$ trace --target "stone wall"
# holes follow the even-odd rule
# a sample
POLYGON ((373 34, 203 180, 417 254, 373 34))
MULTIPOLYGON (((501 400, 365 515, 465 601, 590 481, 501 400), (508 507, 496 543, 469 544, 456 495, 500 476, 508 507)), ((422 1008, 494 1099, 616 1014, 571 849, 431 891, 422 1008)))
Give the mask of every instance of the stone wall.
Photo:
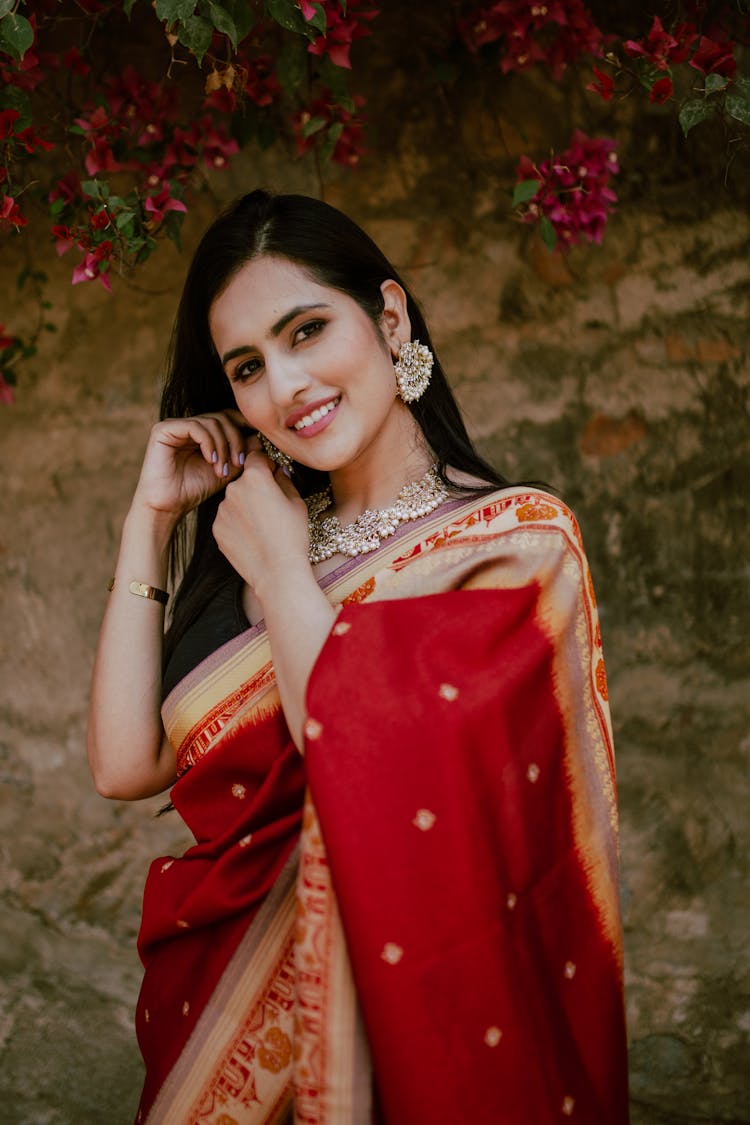
MULTIPOLYGON (((360 220, 409 278, 425 308, 443 359, 479 445, 509 476, 547 480, 573 505, 581 521, 599 594, 618 752, 633 1120, 638 1125, 750 1122, 747 907, 749 691, 747 564, 748 557, 750 220, 741 199, 729 191, 708 209, 690 176, 644 178, 650 144, 667 129, 658 114, 641 126, 623 115, 614 122, 623 157, 623 201, 601 248, 578 249, 567 261, 548 255, 530 232, 509 222, 507 188, 514 151, 566 140, 571 110, 558 91, 532 78, 514 83, 485 75, 481 94, 468 83, 447 99, 411 96, 398 43, 366 68, 374 128, 373 152, 354 175, 329 174, 325 197, 360 220)), ((131 1120, 141 1078, 131 1019, 140 974, 134 946, 145 867, 152 857, 188 843, 175 815, 154 820, 160 798, 133 805, 106 802, 94 794, 85 764, 84 725, 91 660, 119 534, 156 404, 165 347, 186 261, 168 247, 112 297, 99 287, 70 287, 68 262, 50 265, 57 334, 48 336, 1 420, 0 587, 3 659, 0 687, 0 809, 2 864, 0 1027, 2 1120, 30 1125, 122 1125, 131 1120)), ((219 201, 256 185, 318 193, 311 167, 275 150, 246 157, 213 186, 219 201)), ((185 241, 189 248, 218 205, 206 196, 188 218, 185 241)), ((19 264, 7 250, 0 262, 3 290, 11 293, 19 264)), ((27 309, 19 298, 3 311, 8 327, 20 328, 27 309)))

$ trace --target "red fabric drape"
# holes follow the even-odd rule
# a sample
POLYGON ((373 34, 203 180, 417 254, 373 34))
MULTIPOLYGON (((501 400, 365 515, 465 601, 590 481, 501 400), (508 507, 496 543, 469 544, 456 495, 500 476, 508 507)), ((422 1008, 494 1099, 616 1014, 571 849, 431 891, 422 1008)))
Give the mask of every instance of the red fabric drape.
POLYGON ((160 857, 151 864, 144 893, 143 913, 138 948, 146 969, 136 1013, 136 1029, 147 1072, 138 1119, 144 1118, 165 1078, 174 1065, 234 951, 277 878, 299 838, 305 785, 304 763, 291 740, 283 715, 279 711, 246 727, 217 753, 203 758, 178 780, 171 792, 172 801, 198 842, 180 858, 160 857))
POLYGON ((605 918, 591 886, 591 861, 573 831, 573 787, 581 766, 580 718, 554 681, 555 642, 536 619, 540 590, 533 585, 518 589, 449 592, 426 597, 345 606, 312 674, 308 693, 306 769, 327 850, 372 1054, 379 1096, 388 1125, 550 1125, 568 1118, 582 1125, 625 1125, 628 1119, 620 950, 611 945, 612 919, 605 918))

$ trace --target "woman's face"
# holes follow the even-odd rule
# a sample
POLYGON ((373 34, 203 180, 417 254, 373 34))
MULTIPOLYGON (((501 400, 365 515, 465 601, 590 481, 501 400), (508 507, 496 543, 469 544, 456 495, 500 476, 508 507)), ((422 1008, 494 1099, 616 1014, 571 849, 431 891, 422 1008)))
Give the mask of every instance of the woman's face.
POLYGON ((395 282, 385 282, 382 288, 385 304, 381 333, 353 298, 318 283, 300 267, 281 257, 263 256, 245 264, 211 306, 209 321, 212 338, 244 418, 297 462, 330 472, 350 465, 403 428, 404 405, 397 398, 392 359, 402 341, 411 338, 403 291, 395 282))

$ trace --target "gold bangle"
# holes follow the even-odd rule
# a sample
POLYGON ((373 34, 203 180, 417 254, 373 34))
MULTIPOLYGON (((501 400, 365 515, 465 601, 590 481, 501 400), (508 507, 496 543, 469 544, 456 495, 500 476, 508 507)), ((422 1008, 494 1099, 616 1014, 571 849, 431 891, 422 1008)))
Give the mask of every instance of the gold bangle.
MULTIPOLYGON (((134 595, 157 601, 165 606, 169 599, 168 592, 164 590, 142 582, 132 581, 129 585, 128 590, 134 595)), ((110 592, 114 589, 115 581, 114 576, 108 583, 108 589, 110 592)))

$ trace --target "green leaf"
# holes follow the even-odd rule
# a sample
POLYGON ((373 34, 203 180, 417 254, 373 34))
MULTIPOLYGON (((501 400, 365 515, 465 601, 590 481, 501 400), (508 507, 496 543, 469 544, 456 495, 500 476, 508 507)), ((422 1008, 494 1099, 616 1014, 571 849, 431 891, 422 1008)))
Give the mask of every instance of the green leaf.
POLYGON ((85 136, 85 130, 80 126, 74 124, 68 126, 68 132, 77 135, 85 136))
POLYGON ((4 18, 7 14, 11 12, 14 6, 14 0, 0 0, 0 18, 4 18))
POLYGON ((186 22, 189 18, 193 16, 196 4, 196 0, 155 0, 155 9, 157 17, 165 22, 170 26, 178 22, 186 22))
POLYGON ((309 138, 322 129, 326 124, 326 119, 323 117, 316 116, 318 117, 312 117, 304 124, 302 131, 303 138, 309 138))
POLYGON ((253 28, 255 21, 255 15, 253 11, 252 6, 247 0, 223 0, 222 6, 230 15, 236 28, 238 41, 240 44, 253 28))
POLYGON ((514 208, 522 204, 527 202, 535 196, 541 186, 542 181, 535 179, 529 179, 516 183, 513 193, 512 204, 514 208))
POLYGON ((706 75, 705 86, 705 91, 707 95, 725 89, 729 82, 729 78, 723 75, 713 73, 706 75))
POLYGON ((19 117, 15 123, 15 132, 21 131, 32 124, 32 114, 30 100, 27 93, 9 84, 0 92, 0 104, 3 109, 14 109, 18 111, 19 117))
POLYGON ((199 16, 191 16, 179 24, 177 31, 179 42, 192 52, 199 64, 202 62, 204 56, 210 45, 213 33, 213 25, 207 20, 199 16))
POLYGON ((122 210, 117 216, 115 222, 116 228, 121 231, 131 223, 134 217, 134 212, 130 210, 122 210))
POLYGON ((128 19, 130 19, 134 2, 134 0, 123 0, 123 9, 128 19))
POLYGON ((63 198, 59 197, 51 202, 49 208, 50 214, 53 218, 58 216, 63 211, 67 205, 67 201, 63 198))
POLYGON ((110 195, 110 188, 108 183, 104 180, 93 179, 81 182, 81 187, 84 194, 88 195, 92 198, 107 201, 110 195))
POLYGON ((217 3, 209 2, 208 7, 208 17, 215 28, 221 33, 228 37, 235 51, 238 45, 238 32, 233 19, 229 12, 223 7, 217 3))
POLYGON ((49 333, 55 333, 57 330, 57 326, 50 322, 45 322, 43 326, 44 330, 49 333))
POLYGON ((313 16, 305 22, 310 26, 315 28, 320 34, 325 35, 327 28, 327 21, 325 12, 322 6, 316 3, 314 6, 315 10, 313 16))
POLYGON ((18 290, 21 290, 30 276, 31 275, 31 271, 29 267, 24 267, 17 276, 16 281, 16 286, 18 290))
POLYGON ((285 92, 290 95, 296 92, 307 76, 307 63, 308 55, 303 41, 298 38, 286 38, 276 58, 276 73, 285 92))
POLYGON ((684 134, 686 137, 692 128, 714 115, 716 104, 705 99, 701 98, 699 99, 693 99, 684 104, 679 113, 679 120, 684 134))
POLYGON ((725 101, 725 110, 728 115, 746 125, 750 125, 750 94, 746 95, 743 91, 733 91, 727 94, 725 101))
POLYGON ((554 250, 557 243, 557 237, 553 225, 547 216, 542 216, 539 227, 540 235, 545 246, 551 254, 554 250))
POLYGON ((26 52, 32 45, 34 38, 34 32, 31 24, 24 16, 12 11, 0 18, 0 48, 15 56, 18 60, 22 60, 26 52))
POLYGON ((284 29, 303 35, 309 39, 314 39, 316 36, 315 29, 310 26, 304 18, 295 0, 265 0, 266 8, 270 16, 284 29))
POLYGON ((339 122, 331 125, 327 131, 325 139, 320 149, 320 158, 324 164, 328 163, 333 154, 337 143, 343 131, 344 127, 343 123, 339 122))

